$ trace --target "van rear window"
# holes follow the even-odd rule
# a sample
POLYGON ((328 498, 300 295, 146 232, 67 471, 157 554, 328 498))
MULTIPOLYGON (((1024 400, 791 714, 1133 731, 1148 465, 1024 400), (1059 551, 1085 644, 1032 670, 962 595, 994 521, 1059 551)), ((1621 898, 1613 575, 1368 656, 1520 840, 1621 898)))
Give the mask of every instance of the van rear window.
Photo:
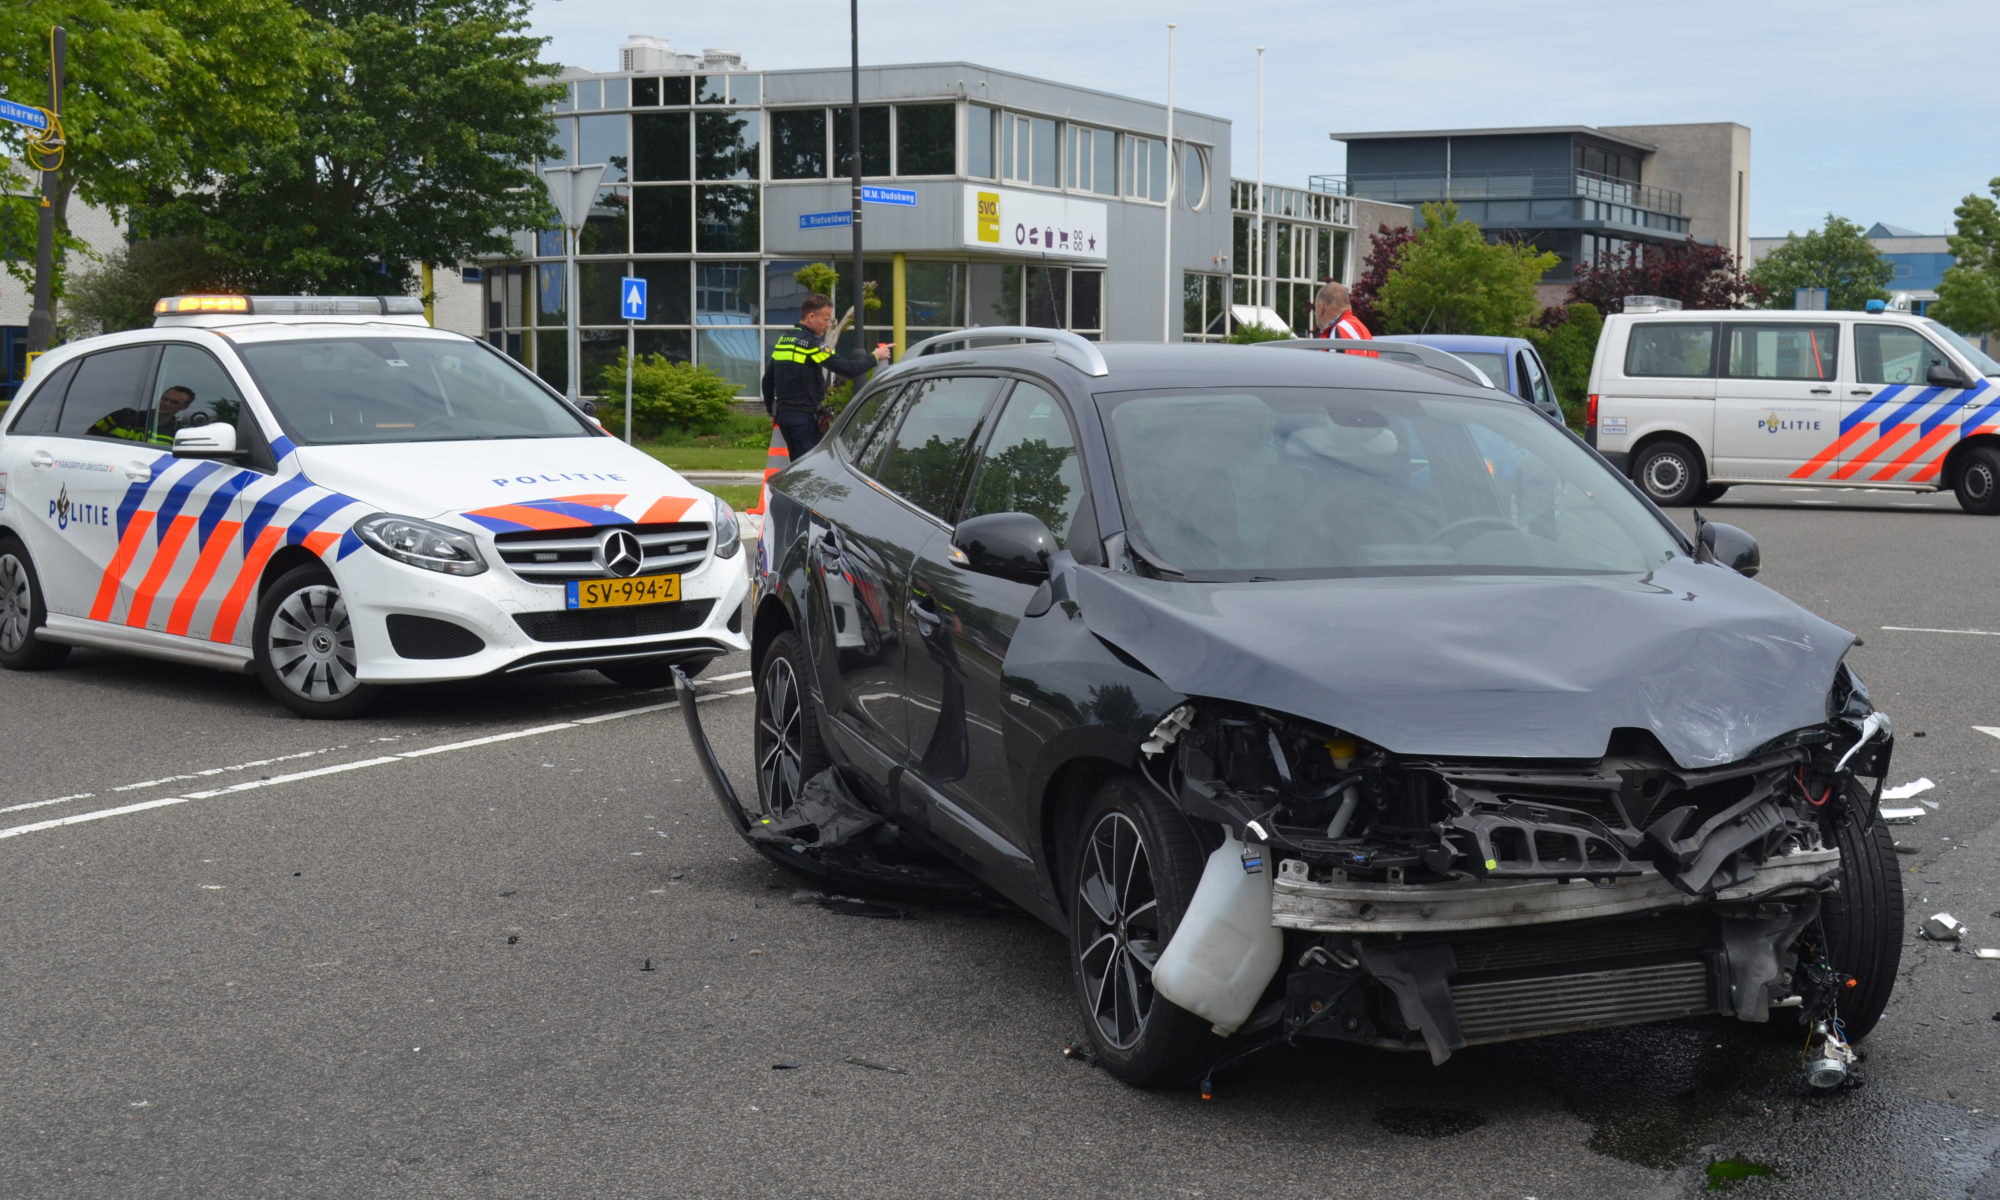
POLYGON ((1708 377, 1714 374, 1717 327, 1710 323, 1644 323, 1632 327, 1625 362, 1625 374, 1629 377, 1708 377))

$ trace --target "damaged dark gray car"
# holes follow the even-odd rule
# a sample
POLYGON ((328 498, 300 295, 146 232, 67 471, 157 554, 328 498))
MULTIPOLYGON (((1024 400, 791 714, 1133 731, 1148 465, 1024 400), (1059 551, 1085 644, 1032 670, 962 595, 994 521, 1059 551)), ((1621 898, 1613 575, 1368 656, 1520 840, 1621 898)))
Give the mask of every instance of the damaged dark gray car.
POLYGON ((1836 1083, 1886 1006, 1901 951, 1902 894, 1890 839, 1874 814, 1893 734, 1844 658, 1855 638, 1754 582, 1757 547, 1742 531, 1709 523, 1691 540, 1567 431, 1434 353, 1422 363, 1223 346, 1100 346, 1054 331, 981 330, 982 345, 927 344, 864 388, 820 447, 772 481, 754 615, 756 798, 742 803, 708 751, 692 701, 681 706, 719 796, 746 840, 769 859, 841 889, 998 893, 1070 935, 1077 999, 1101 1062, 1132 1083, 1165 1083, 1270 1044, 1320 1037, 1445 1057, 1467 1045, 1705 1014, 1783 1024, 1805 1046, 1814 1082, 1836 1083))

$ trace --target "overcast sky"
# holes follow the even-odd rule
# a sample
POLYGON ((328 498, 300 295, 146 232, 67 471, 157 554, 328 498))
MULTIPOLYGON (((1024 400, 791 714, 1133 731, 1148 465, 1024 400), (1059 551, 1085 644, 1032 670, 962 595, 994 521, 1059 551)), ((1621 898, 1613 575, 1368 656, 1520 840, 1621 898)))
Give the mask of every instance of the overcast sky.
MULTIPOLYGON (((1411 4, 1237 0, 1181 5, 1123 0, 1013 0, 1007 4, 861 0, 862 64, 963 61, 1156 101, 1166 99, 1167 21, 1178 21, 1175 103, 1233 121, 1233 174, 1248 178, 1255 170, 1256 45, 1265 44, 1265 178, 1303 186, 1309 174, 1342 172, 1345 152, 1328 132, 1545 125, 1605 125, 1735 121, 1752 129, 1750 234, 1767 237, 1819 226, 1830 211, 1866 226, 1878 220, 1927 233, 1951 232, 1955 204, 2000 174, 2000 8, 1996 0, 1928 0, 1914 4, 1776 0, 1533 0, 1512 4, 1443 0, 1411 4)), ((535 0, 534 31, 549 38, 548 59, 594 70, 616 69, 618 44, 631 32, 665 37, 684 53, 714 46, 738 51, 753 70, 835 66, 848 62, 847 6, 746 0, 643 5, 624 0, 535 0)))

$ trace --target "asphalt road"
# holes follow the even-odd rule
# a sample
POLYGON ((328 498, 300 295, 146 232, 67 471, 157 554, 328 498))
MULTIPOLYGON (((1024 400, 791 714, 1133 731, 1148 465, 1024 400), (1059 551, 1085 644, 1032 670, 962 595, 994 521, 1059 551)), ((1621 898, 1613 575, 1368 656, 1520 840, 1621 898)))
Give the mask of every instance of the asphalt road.
MULTIPOLYGON (((0 676, 0 1195, 25 1197, 1224 1196, 1684 1197, 1702 1193, 1716 1160, 1774 1171, 1736 1186, 1742 1196, 2000 1196, 2000 964, 1911 937, 1894 1002, 1866 1048, 1865 1088, 1804 1096, 1791 1051, 1751 1028, 1705 1022, 1468 1050, 1447 1063, 1332 1047, 1260 1057, 1217 1077, 1215 1097, 1133 1091, 1059 1051, 1080 1033, 1061 938, 1011 913, 919 908, 907 920, 868 919, 793 900, 797 884, 740 845, 706 791, 667 693, 624 693, 585 673, 403 692, 376 718, 337 725, 290 719, 251 680, 81 651, 57 673, 0 676)), ((1910 922, 1948 910, 1972 927, 1971 946, 2000 945, 2000 736, 2000 636, 2000 522, 1960 515, 1949 498, 1740 488, 1705 512, 1761 539, 1765 582, 1864 637, 1851 658, 1897 724, 1896 783, 1928 776, 1938 809, 1902 828, 1910 922)), ((747 785, 750 706, 741 660, 721 661, 704 678, 702 714, 728 768, 747 785)))

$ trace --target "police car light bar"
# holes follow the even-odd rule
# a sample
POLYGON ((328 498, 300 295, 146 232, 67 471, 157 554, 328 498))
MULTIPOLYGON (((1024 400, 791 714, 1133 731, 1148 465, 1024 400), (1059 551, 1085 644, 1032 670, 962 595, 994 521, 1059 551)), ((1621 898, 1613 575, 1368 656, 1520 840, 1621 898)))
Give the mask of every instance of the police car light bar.
POLYGON ((209 313, 244 313, 256 315, 315 316, 421 315, 423 311, 421 298, 405 296, 282 296, 189 295, 161 298, 155 305, 155 316, 209 313))

